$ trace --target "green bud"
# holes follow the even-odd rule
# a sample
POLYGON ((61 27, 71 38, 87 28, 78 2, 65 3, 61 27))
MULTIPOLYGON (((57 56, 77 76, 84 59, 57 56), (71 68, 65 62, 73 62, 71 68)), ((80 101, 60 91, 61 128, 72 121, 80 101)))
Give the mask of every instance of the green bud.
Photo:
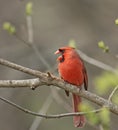
POLYGON ((106 44, 102 41, 99 41, 98 43, 98 47, 102 49, 104 53, 105 52, 109 52, 109 47, 105 45, 106 44))
POLYGON ((5 22, 3 25, 3 29, 7 31, 7 32, 11 34, 15 34, 16 32, 15 26, 13 25, 9 22, 5 22))
POLYGON ((75 48, 76 48, 76 44, 75 39, 74 41, 73 39, 69 41, 69 46, 75 48))
POLYGON ((115 22, 116 25, 118 25, 118 19, 116 19, 115 22))
POLYGON ((105 45, 106 44, 102 41, 99 41, 98 43, 98 47, 104 49, 105 45))
POLYGON ((31 15, 32 13, 32 2, 28 2, 26 5, 26 13, 27 15, 31 15))
POLYGON ((9 22, 5 22, 3 25, 3 29, 7 31, 9 30, 10 26, 11 26, 9 22))
POLYGON ((14 26, 12 25, 11 24, 9 31, 10 34, 15 34, 16 32, 16 30, 14 26))
POLYGON ((107 45, 104 50, 104 52, 109 52, 109 47, 107 45))

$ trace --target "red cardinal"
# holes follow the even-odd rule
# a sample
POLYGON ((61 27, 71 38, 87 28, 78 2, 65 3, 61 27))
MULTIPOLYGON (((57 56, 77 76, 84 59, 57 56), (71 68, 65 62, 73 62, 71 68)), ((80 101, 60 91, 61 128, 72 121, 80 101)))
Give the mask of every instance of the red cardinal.
MULTIPOLYGON (((81 87, 83 83, 84 85, 85 90, 87 90, 88 84, 88 79, 86 70, 84 66, 84 64, 80 57, 74 48, 70 47, 63 47, 59 49, 54 53, 56 54, 60 54, 62 55, 57 58, 58 62, 59 60, 58 70, 60 75, 63 80, 69 83, 78 86, 76 87, 81 87)), ((74 122, 74 126, 77 127, 83 127, 85 124, 85 120, 86 120, 84 116, 85 115, 80 115, 78 116, 74 116, 73 120, 74 122)), ((72 94, 73 98, 73 111, 76 112, 80 112, 79 108, 81 103, 81 99, 78 95, 72 94)), ((66 92, 67 96, 69 96, 69 92, 67 90, 66 92)))

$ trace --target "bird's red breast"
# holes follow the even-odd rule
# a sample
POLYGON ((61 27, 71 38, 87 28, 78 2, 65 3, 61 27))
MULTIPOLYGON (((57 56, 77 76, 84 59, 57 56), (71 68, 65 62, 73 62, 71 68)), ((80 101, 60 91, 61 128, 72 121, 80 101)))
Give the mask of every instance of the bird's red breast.
POLYGON ((70 47, 63 47, 59 49, 54 53, 58 54, 62 54, 56 59, 59 61, 58 70, 60 74, 61 77, 66 81, 70 83, 75 85, 80 86, 84 83, 85 83, 86 87, 85 87, 87 90, 87 83, 88 83, 86 71, 84 66, 83 62, 78 54, 74 48, 70 47))

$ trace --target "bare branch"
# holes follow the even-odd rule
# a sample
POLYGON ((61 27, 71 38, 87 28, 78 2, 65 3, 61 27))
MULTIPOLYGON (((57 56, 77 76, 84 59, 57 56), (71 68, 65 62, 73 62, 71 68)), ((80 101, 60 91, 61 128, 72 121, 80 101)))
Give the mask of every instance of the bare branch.
POLYGON ((25 73, 32 75, 36 77, 42 78, 44 75, 44 77, 48 74, 42 73, 39 71, 33 70, 29 68, 24 67, 20 65, 13 63, 3 59, 0 59, 0 64, 11 68, 25 73))
POLYGON ((72 110, 72 106, 63 98, 65 97, 63 97, 59 94, 59 90, 61 89, 53 89, 55 88, 51 89, 52 96, 54 100, 55 101, 57 101, 55 102, 59 104, 59 105, 64 107, 66 111, 67 110, 69 112, 73 111, 72 110))
POLYGON ((74 93, 83 97, 101 106, 107 106, 111 112, 112 112, 118 115, 118 106, 101 97, 97 96, 97 95, 87 91, 81 90, 75 86, 67 83, 68 82, 65 82, 61 79, 58 78, 52 75, 50 77, 49 74, 43 73, 39 71, 34 70, 18 65, 2 59, 0 59, 0 64, 4 65, 9 67, 23 72, 28 74, 33 75, 39 78, 40 80, 40 84, 38 85, 52 85, 68 91, 72 93, 74 93))
MULTIPOLYGON (((42 55, 36 46, 33 42, 34 42, 34 36, 33 29, 32 16, 31 15, 27 15, 26 18, 27 27, 28 31, 28 40, 30 45, 31 43, 31 47, 32 49, 35 53, 39 60, 40 61, 42 62, 44 66, 48 69, 52 68, 51 67, 49 64, 42 55)), ((50 93, 43 105, 41 109, 38 113, 44 112, 43 113, 45 114, 47 111, 53 100, 52 95, 51 93, 50 93)), ((42 120, 41 116, 39 119, 39 117, 35 117, 35 118, 32 124, 31 125, 29 130, 36 130, 40 124, 42 120)))
MULTIPOLYGON (((38 114, 42 113, 46 115, 44 116, 48 116, 46 114, 50 106, 53 101, 52 94, 50 93, 49 95, 40 109, 37 114, 38 114)), ((34 118, 33 122, 30 127, 29 130, 37 130, 37 129, 40 124, 42 120, 42 117, 37 116, 36 118, 35 116, 35 120, 34 118)), ((29 114, 30 114, 30 113, 29 112, 29 114)))
POLYGON ((65 117, 74 116, 83 115, 91 113, 99 113, 102 109, 103 108, 94 110, 87 112, 79 112, 73 113, 75 112, 71 113, 66 113, 53 115, 49 115, 37 113, 24 108, 6 99, 2 97, 0 97, 0 101, 1 100, 7 103, 12 106, 13 106, 18 109, 28 114, 35 116, 39 116, 39 117, 51 119, 56 118, 61 118, 65 117))
POLYGON ((49 70, 50 66, 43 57, 41 53, 39 51, 35 44, 31 43, 27 41, 26 41, 19 36, 15 34, 14 36, 20 41, 29 47, 32 48, 32 49, 35 53, 37 57, 39 60, 40 61, 45 65, 43 66, 46 66, 49 70))
POLYGON ((27 42, 35 53, 39 60, 40 61, 42 62, 45 67, 47 67, 47 69, 50 69, 51 68, 49 64, 49 62, 48 64, 46 60, 45 60, 40 52, 36 46, 37 45, 33 43, 34 41, 34 36, 33 29, 32 16, 31 15, 27 15, 26 18, 27 27, 28 31, 28 42, 27 42))
POLYGON ((28 31, 28 39, 29 43, 31 43, 32 44, 34 40, 33 34, 35 34, 33 32, 32 19, 31 15, 27 15, 26 18, 27 27, 28 31))
POLYGON ((40 81, 37 77, 36 79, 32 79, 22 80, 0 80, 0 88, 4 88, 2 87, 6 88, 4 87, 9 88, 13 88, 22 87, 26 87, 35 88, 41 85, 42 85, 42 81, 41 83, 40 81))

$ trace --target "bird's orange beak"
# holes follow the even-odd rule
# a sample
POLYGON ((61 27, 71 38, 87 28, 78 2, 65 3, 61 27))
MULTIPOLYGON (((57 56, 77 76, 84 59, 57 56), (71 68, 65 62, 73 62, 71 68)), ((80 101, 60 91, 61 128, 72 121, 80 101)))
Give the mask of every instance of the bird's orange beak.
MULTIPOLYGON (((63 56, 59 56, 57 59, 57 61, 61 61, 60 60, 62 57, 63 56)), ((60 54, 60 51, 58 50, 53 54, 60 54)))
POLYGON ((53 54, 59 54, 61 52, 58 50, 53 54))

